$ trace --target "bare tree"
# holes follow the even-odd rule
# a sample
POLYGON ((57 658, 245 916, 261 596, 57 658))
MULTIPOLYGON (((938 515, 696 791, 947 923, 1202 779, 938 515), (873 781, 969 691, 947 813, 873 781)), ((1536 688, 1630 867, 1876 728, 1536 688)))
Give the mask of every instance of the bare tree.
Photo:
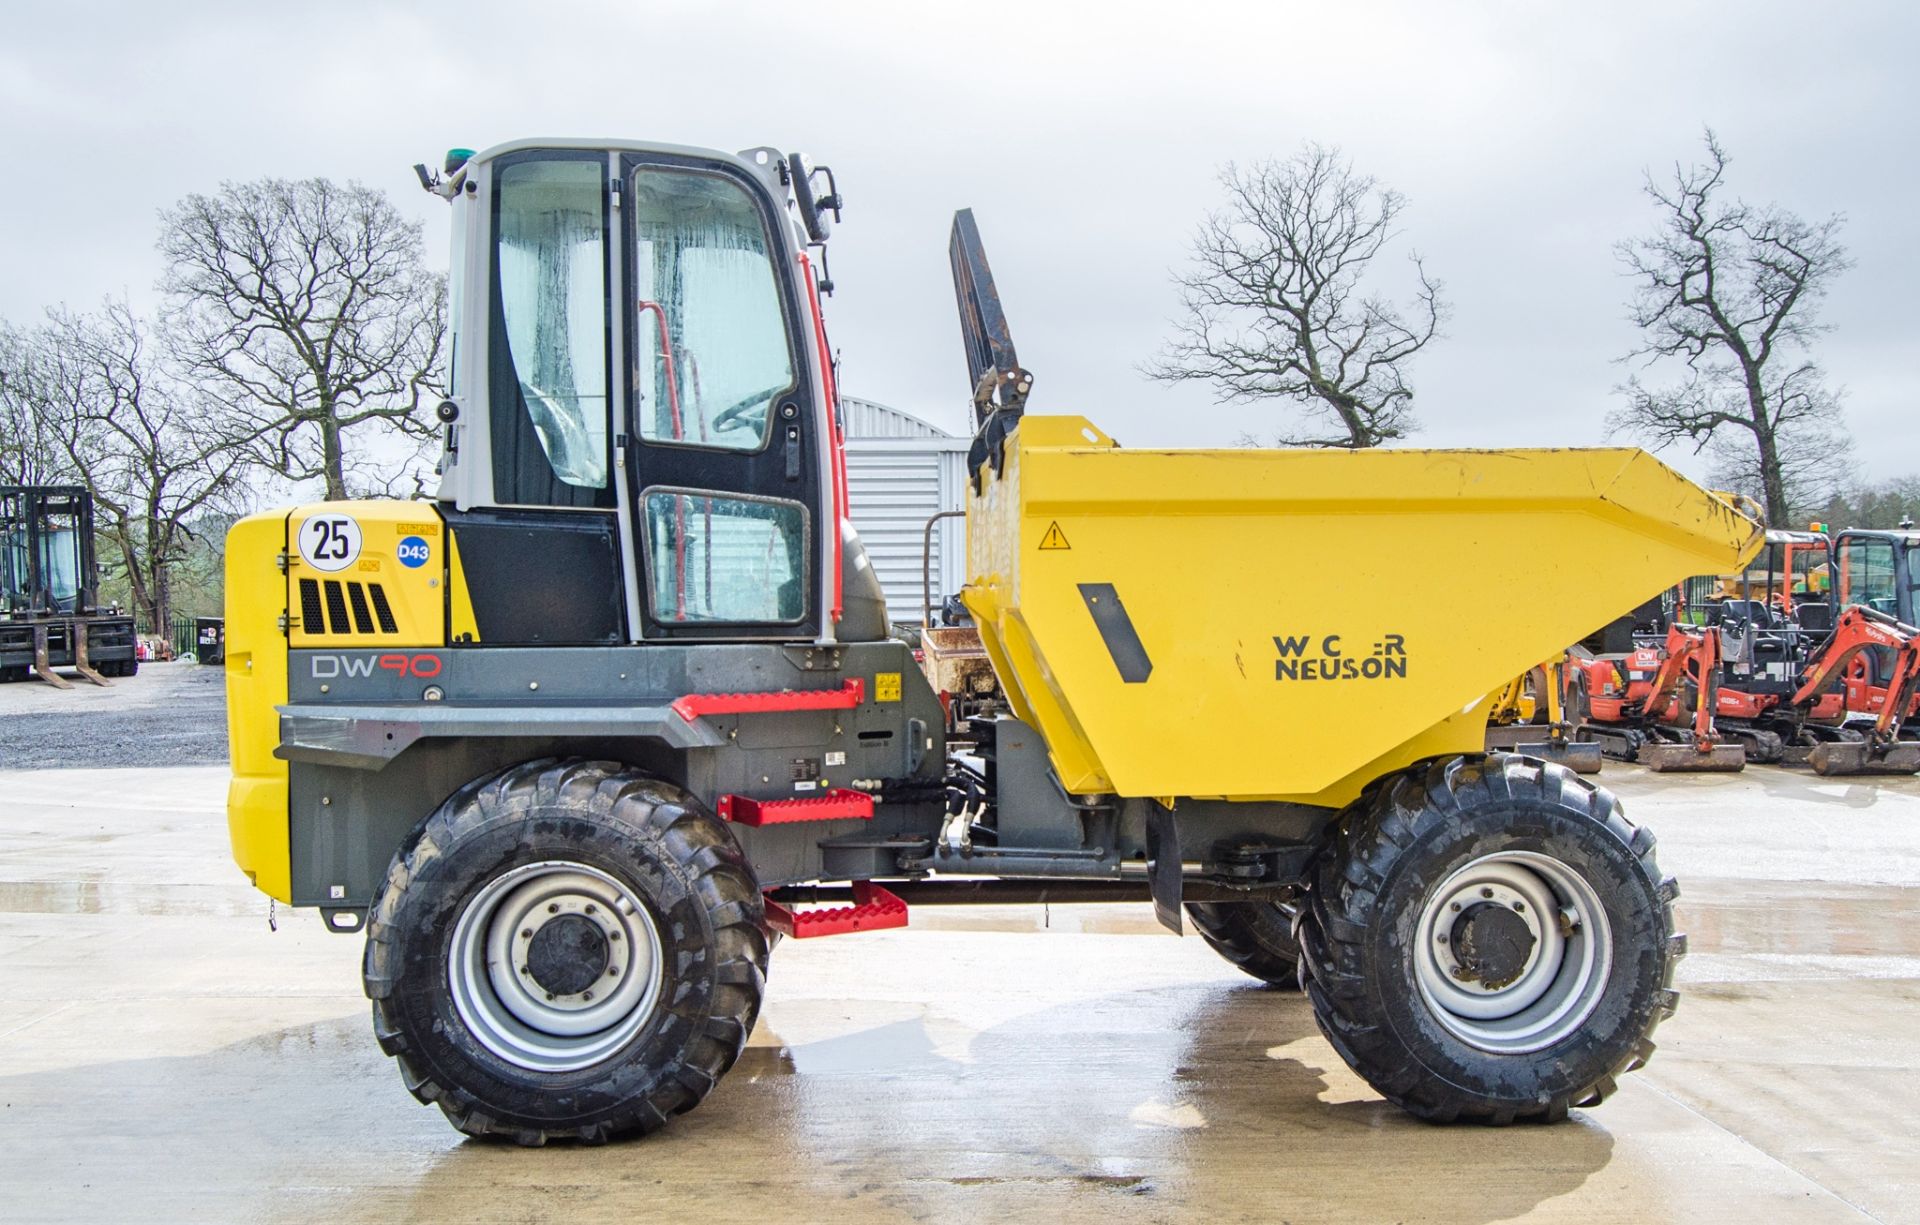
POLYGON ((1227 208, 1208 217, 1193 240, 1193 267, 1177 276, 1185 314, 1159 358, 1142 369, 1155 380, 1209 383, 1224 403, 1287 398, 1305 405, 1304 422, 1279 434, 1280 445, 1362 448, 1405 437, 1415 426, 1406 367, 1410 359, 1436 337, 1446 314, 1439 282, 1428 275, 1418 255, 1410 256, 1417 287, 1406 313, 1363 286, 1371 264, 1392 239, 1406 198, 1369 177, 1359 176, 1338 150, 1311 144, 1287 161, 1262 160, 1244 171, 1230 163, 1219 175, 1228 195, 1227 208))
POLYGON ((47 415, 38 397, 39 375, 33 333, 0 320, 0 485, 37 485, 73 482, 75 478, 60 442, 56 422, 47 415))
POLYGON ((160 249, 170 265, 162 286, 167 294, 169 344, 194 378, 239 411, 250 461, 294 481, 321 480, 328 498, 347 498, 356 461, 366 465, 381 436, 420 439, 435 428, 425 404, 433 392, 446 322, 446 281, 422 266, 420 225, 404 218, 384 194, 361 185, 318 179, 226 183, 217 195, 192 195, 162 214, 160 249))
POLYGON ((149 348, 146 327, 124 302, 109 300, 97 314, 50 310, 47 323, 24 336, 23 399, 58 441, 66 467, 94 496, 97 531, 111 543, 136 607, 156 630, 164 631, 172 615, 175 572, 189 552, 195 521, 228 509, 238 494, 243 452, 227 414, 187 384, 166 374, 149 348))
POLYGON ((1787 523, 1794 509, 1826 498, 1842 466, 1846 448, 1837 393, 1826 386, 1823 373, 1805 352, 1821 331, 1814 312, 1831 279, 1851 266, 1838 239, 1842 216, 1811 223, 1775 205, 1757 206, 1720 199, 1728 157, 1710 130, 1705 164, 1675 168, 1670 184, 1648 176, 1644 190, 1661 214, 1661 227, 1651 236, 1620 244, 1617 253, 1638 284, 1630 312, 1644 339, 1626 358, 1651 366, 1679 361, 1686 371, 1677 383, 1649 388, 1635 375, 1620 389, 1628 403, 1609 418, 1614 430, 1639 436, 1657 447, 1683 442, 1714 454, 1717 472, 1759 496, 1772 522, 1787 523))

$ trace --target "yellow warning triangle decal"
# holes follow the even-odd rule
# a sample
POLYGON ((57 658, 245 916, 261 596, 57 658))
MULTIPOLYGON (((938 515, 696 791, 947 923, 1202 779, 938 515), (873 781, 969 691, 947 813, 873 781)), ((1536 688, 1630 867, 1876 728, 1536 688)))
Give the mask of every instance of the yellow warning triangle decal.
POLYGON ((1061 529, 1058 521, 1053 521, 1042 538, 1038 547, 1042 550, 1069 550, 1071 546, 1061 529))

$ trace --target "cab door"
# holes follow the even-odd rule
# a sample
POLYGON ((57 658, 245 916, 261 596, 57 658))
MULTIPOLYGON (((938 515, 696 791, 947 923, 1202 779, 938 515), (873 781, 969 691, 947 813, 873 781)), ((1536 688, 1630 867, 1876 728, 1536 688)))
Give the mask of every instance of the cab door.
POLYGON ((797 264, 785 239, 786 220, 763 185, 735 167, 661 154, 623 155, 622 207, 626 240, 621 312, 626 339, 630 478, 644 639, 815 639, 821 632, 821 548, 833 516, 823 513, 818 420, 797 264))

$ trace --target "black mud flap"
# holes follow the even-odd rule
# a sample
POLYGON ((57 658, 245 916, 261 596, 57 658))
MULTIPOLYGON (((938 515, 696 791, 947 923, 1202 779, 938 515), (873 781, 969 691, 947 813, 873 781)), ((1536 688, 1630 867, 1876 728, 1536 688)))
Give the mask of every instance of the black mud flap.
POLYGON ((1176 813, 1158 803, 1149 803, 1146 823, 1146 841, 1149 864, 1149 884, 1156 916, 1162 924, 1177 935, 1184 935, 1182 897, 1182 873, 1183 865, 1176 813))

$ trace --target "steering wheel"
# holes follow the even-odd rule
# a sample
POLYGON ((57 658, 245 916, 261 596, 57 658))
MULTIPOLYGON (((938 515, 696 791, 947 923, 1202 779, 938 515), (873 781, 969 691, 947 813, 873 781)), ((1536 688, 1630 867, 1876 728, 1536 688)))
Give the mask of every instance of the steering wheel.
POLYGON ((764 427, 764 420, 756 421, 749 420, 749 416, 758 408, 762 415, 770 405, 772 398, 788 385, 783 382, 757 392, 727 407, 714 417, 712 425, 716 433, 757 426, 764 427))

